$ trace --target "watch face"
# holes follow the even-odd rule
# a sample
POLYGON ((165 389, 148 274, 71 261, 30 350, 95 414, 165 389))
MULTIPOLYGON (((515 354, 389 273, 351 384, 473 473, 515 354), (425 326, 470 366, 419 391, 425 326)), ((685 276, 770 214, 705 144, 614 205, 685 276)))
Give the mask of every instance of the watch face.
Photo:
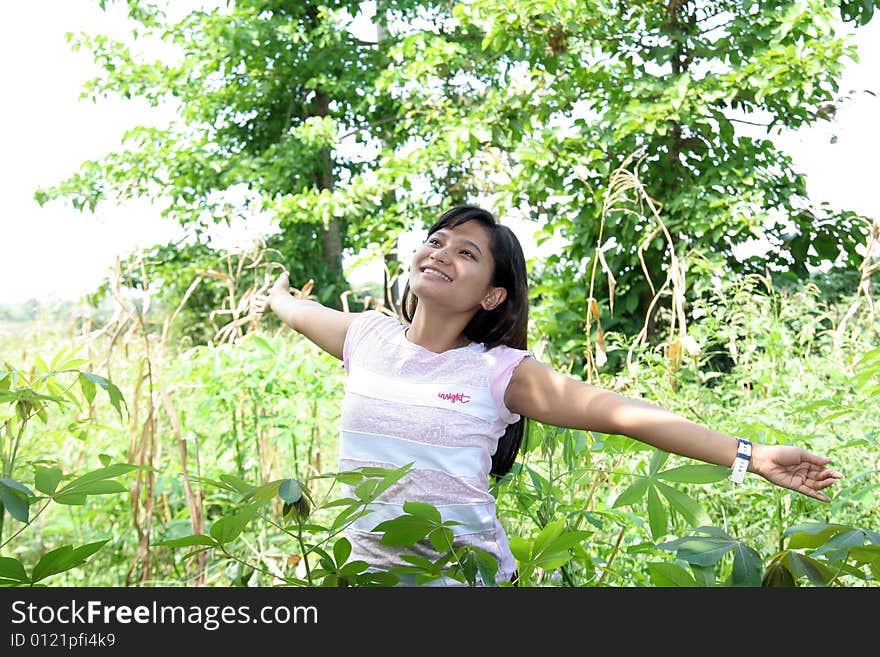
POLYGON ((732 467, 732 473, 730 477, 731 480, 736 483, 742 483, 748 466, 748 458, 743 458, 738 455, 732 467))

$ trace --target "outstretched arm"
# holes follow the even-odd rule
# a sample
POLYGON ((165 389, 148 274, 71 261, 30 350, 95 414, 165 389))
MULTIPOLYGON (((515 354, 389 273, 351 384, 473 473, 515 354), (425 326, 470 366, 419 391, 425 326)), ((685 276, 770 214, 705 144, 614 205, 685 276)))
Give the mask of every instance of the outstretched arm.
MULTIPOLYGON (((593 386, 560 373, 532 358, 525 358, 516 368, 506 391, 505 404, 513 412, 553 426, 625 435, 663 450, 710 463, 729 466, 733 464, 737 450, 738 438, 714 431, 655 405, 593 386)), ((826 467, 831 458, 818 456, 798 447, 754 444, 748 470, 761 476, 773 483, 825 502, 831 501, 822 491, 843 475, 826 467)))
POLYGON ((267 294, 258 294, 253 298, 252 315, 259 318, 269 309, 286 324, 335 357, 342 359, 344 341, 349 325, 360 313, 348 313, 329 308, 315 301, 295 298, 290 292, 289 273, 284 271, 279 277, 267 294))

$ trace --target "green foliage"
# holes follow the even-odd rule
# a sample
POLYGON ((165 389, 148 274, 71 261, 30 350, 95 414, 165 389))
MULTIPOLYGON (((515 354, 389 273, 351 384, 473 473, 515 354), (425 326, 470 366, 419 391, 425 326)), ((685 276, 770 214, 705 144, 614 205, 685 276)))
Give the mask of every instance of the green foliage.
MULTIPOLYGON (((85 505, 88 497, 126 492, 130 489, 117 479, 136 470, 136 466, 122 463, 112 464, 103 458, 104 467, 79 474, 71 472, 66 473, 45 455, 39 453, 27 440, 33 433, 29 425, 35 417, 47 427, 49 423, 49 410, 53 405, 59 413, 68 407, 79 409, 93 405, 99 387, 107 392, 110 402, 121 418, 127 409, 125 399, 117 386, 106 378, 80 368, 86 364, 86 360, 75 358, 70 350, 64 348, 53 357, 48 367, 39 356, 33 372, 28 374, 5 362, 0 370, 0 402, 2 410, 0 430, 0 505, 0 549, 9 547, 11 542, 33 525, 35 521, 52 503, 60 505, 85 505), (7 514, 23 526, 4 541, 5 518, 7 514), (14 477, 21 479, 26 471, 33 472, 33 490, 14 477), (77 396, 72 390, 78 383, 82 396, 77 396), (64 380, 71 381, 66 388, 61 385, 64 380), (35 514, 31 514, 32 507, 39 507, 35 514)), ((81 566, 111 539, 105 539, 79 546, 65 545, 41 554, 29 574, 18 557, 0 556, 0 586, 33 586, 47 578, 81 566)), ((82 440, 83 426, 71 426, 82 440)))
POLYGON ((840 12, 842 20, 853 22, 859 25, 865 25, 872 19, 875 9, 880 8, 880 2, 877 0, 841 0, 840 5, 840 12))
POLYGON ((690 564, 704 569, 716 565, 725 555, 732 555, 732 565, 729 584, 733 586, 760 586, 762 568, 761 557, 754 549, 733 538, 721 529, 713 527, 699 527, 696 535, 659 544, 658 549, 675 551, 677 558, 690 564))
MULTIPOLYGON (((828 506, 749 478, 740 488, 728 485, 726 468, 686 461, 628 438, 534 424, 513 471, 491 488, 516 558, 521 586, 877 586, 878 471, 872 459, 880 432, 877 400, 880 365, 877 328, 867 315, 850 323, 845 335, 835 336, 833 326, 849 305, 846 298, 826 303, 817 285, 777 289, 768 278, 751 277, 720 286, 693 307, 689 331, 704 350, 674 370, 659 350, 639 349, 630 376, 595 381, 629 395, 657 400, 670 409, 729 432, 769 443, 795 443, 830 456, 847 477, 836 484, 828 506), (731 359, 720 368, 719 352, 731 359)), ((175 460, 156 461, 151 550, 154 582, 185 584, 193 574, 187 565, 206 557, 208 577, 217 586, 387 586, 400 580, 510 586, 497 578, 497 564, 491 556, 456 543, 454 524, 443 520, 436 507, 414 501, 407 503, 401 516, 373 524, 406 565, 385 573, 352 555, 344 528, 369 517, 369 506, 405 472, 370 468, 329 474, 324 462, 333 458, 343 385, 339 363, 298 336, 252 333, 234 343, 178 349, 164 372, 165 384, 186 392, 176 395, 182 427, 200 460, 196 483, 204 493, 204 531, 192 532, 190 508, 175 460)), ((34 533, 14 536, 0 561, 0 578, 9 585, 64 581, 120 585, 137 546, 129 508, 111 504, 116 482, 136 471, 104 455, 94 472, 76 472, 57 448, 34 444, 14 473, 2 477, 3 494, 16 514, 28 509, 30 526, 39 521, 73 551, 34 569, 48 552, 34 533), (48 501, 83 515, 91 513, 89 505, 63 506, 81 501, 103 505, 89 523, 113 535, 96 536, 48 509, 36 518, 38 508, 48 501), (103 548, 90 556, 74 550, 102 542, 103 548)), ((0 384, 12 423, 19 422, 16 408, 73 410, 106 392, 108 401, 123 394, 63 356, 35 372, 64 371, 38 387, 19 370, 5 368, 0 384), (48 382, 68 377, 69 389, 53 389, 48 382)), ((98 422, 59 417, 70 447, 97 433, 98 422)), ((125 425, 108 430, 111 443, 127 442, 125 425)), ((127 407, 120 400, 112 415, 124 421, 127 407)), ((165 417, 157 435, 173 435, 165 417)), ((160 450, 173 458, 177 450, 169 446, 160 450)))
POLYGON ((656 548, 674 552, 677 560, 687 563, 693 570, 693 577, 675 563, 661 562, 651 564, 652 579, 659 586, 695 586, 700 578, 705 577, 707 568, 716 568, 726 556, 730 561, 728 580, 725 585, 738 586, 792 587, 806 581, 814 586, 830 586, 842 576, 867 581, 876 580, 880 569, 880 533, 849 526, 820 523, 808 523, 786 529, 785 535, 789 537, 788 547, 769 557, 765 567, 759 554, 752 548, 715 527, 700 527, 694 535, 660 544, 656 548))
MULTIPOLYGON (((85 89, 92 100, 111 94, 175 104, 178 118, 168 127, 133 127, 119 149, 36 196, 42 204, 62 197, 83 211, 132 195, 159 199, 167 216, 202 233, 210 223, 269 212, 281 231, 267 239, 262 261, 215 253, 203 243, 160 245, 127 261, 122 287, 155 294, 160 322, 146 316, 139 342, 102 343, 120 375, 113 384, 64 352, 46 366, 37 354, 31 377, 7 365, 0 373, 0 402, 3 406, 0 541, 0 583, 188 584, 197 572, 214 585, 385 586, 404 579, 502 585, 492 556, 455 542, 455 527, 428 503, 409 501, 402 515, 374 526, 408 565, 385 573, 356 558, 343 534, 407 469, 330 472, 343 389, 340 364, 301 339, 252 331, 240 339, 216 344, 214 314, 281 265, 298 285, 313 277, 320 302, 333 305, 347 288, 336 261, 342 252, 387 254, 402 229, 427 222, 450 203, 483 200, 501 215, 522 213, 539 223, 539 241, 559 236, 564 244, 545 261, 531 263, 532 345, 553 367, 631 396, 649 399, 718 429, 768 443, 799 444, 832 456, 845 475, 828 506, 749 478, 741 488, 727 486, 725 468, 687 463, 629 438, 533 424, 514 470, 491 487, 518 564, 520 586, 878 586, 878 466, 880 342, 876 321, 856 316, 844 332, 836 330, 858 284, 856 246, 864 242, 865 218, 809 202, 803 178, 767 138, 771 130, 814 123, 835 107, 839 75, 854 46, 834 32, 835 18, 866 24, 877 2, 619 3, 395 0, 384 3, 382 43, 363 43, 347 29, 360 1, 273 3, 244 0, 170 20, 159 7, 131 0, 127 7, 140 39, 162 39, 175 53, 162 62, 142 62, 134 46, 97 35, 72 36, 74 47, 90 50, 104 72, 85 89), (687 299, 687 336, 697 349, 675 360, 659 341, 674 324, 673 294, 687 299), (150 438, 151 468, 120 463, 132 437, 150 438), (117 503, 121 477, 152 474, 130 508, 117 503), (598 371, 588 368, 588 349, 601 338, 609 363, 598 371), (660 292, 654 311, 647 308, 667 273, 687 281, 681 290, 660 292), (736 255, 755 238, 767 239, 772 249, 749 258, 736 255), (116 414, 101 424, 94 406, 104 390, 116 414), (170 340, 154 340, 178 307, 181 313, 170 340), (82 459, 99 452, 102 468, 82 472, 82 459), (14 527, 46 529, 2 536, 6 514, 14 527), (767 121, 761 131, 741 128, 757 118, 767 121), (611 173, 629 170, 625 190, 611 173), (644 324, 652 341, 636 339, 644 324)), ((49 354, 38 336, 32 349, 49 354)))
POLYGON ((211 526, 210 535, 193 535, 153 542, 153 546, 175 548, 196 548, 187 554, 186 559, 206 550, 217 550, 223 558, 245 566, 249 572, 262 574, 292 586, 370 586, 395 584, 399 578, 389 573, 367 571, 370 565, 362 561, 347 561, 352 548, 347 539, 339 536, 352 522, 370 513, 368 505, 406 474, 412 466, 397 469, 361 468, 355 471, 317 475, 313 483, 325 485, 330 479, 331 487, 337 483, 356 484, 356 496, 332 500, 327 495, 315 500, 307 483, 291 478, 273 481, 262 485, 251 485, 237 478, 225 477, 208 483, 233 494, 237 498, 211 526), (258 560, 252 563, 238 553, 247 543, 244 533, 252 531, 251 527, 257 518, 272 526, 277 533, 272 542, 287 541, 299 550, 299 558, 305 566, 305 575, 269 568, 268 564, 258 560), (272 517, 273 502, 283 502, 280 517, 272 517), (311 559, 317 560, 314 569, 310 564, 311 559))
MULTIPOLYGON (((803 177, 767 137, 773 129, 798 127, 824 119, 835 106, 844 63, 855 56, 854 45, 834 28, 839 19, 861 26, 871 18, 877 0, 783 2, 632 3, 484 0, 463 3, 405 0, 383 3, 374 21, 381 39, 364 42, 351 28, 362 2, 268 4, 259 0, 238 0, 219 8, 192 11, 173 21, 159 5, 129 1, 132 40, 124 42, 101 35, 71 35, 73 48, 90 51, 103 73, 87 85, 84 95, 93 100, 112 95, 173 105, 178 115, 169 127, 133 126, 118 151, 84 164, 74 176, 35 195, 41 203, 64 198, 80 209, 134 196, 161 199, 166 215, 201 232, 209 224, 265 212, 275 218, 281 231, 272 241, 294 281, 314 279, 325 303, 336 305, 347 288, 339 263, 343 251, 395 256, 399 231, 428 222, 450 203, 485 199, 501 216, 521 212, 538 223, 538 240, 560 237, 565 245, 538 266, 546 303, 535 313, 536 327, 579 372, 584 371, 583 316, 588 295, 601 300, 604 328, 633 336, 647 313, 654 285, 664 278, 671 250, 684 260, 688 291, 700 258, 736 276, 770 270, 797 280, 824 263, 854 269, 867 228, 866 219, 846 210, 815 205, 807 197, 803 177), (625 165, 637 172, 639 187, 623 194, 612 186, 611 173, 625 165), (169 54, 155 62, 138 56, 138 44, 163 41, 169 54), (770 250, 746 257, 740 252, 758 237, 770 243, 770 250), (649 203, 658 208, 670 239, 664 239, 649 203), (603 276, 590 280, 601 247, 603 276)), ((193 309, 216 308, 218 290, 199 290, 193 309)), ((169 285, 169 304, 180 300, 182 275, 169 285)), ((173 281, 175 265, 168 264, 163 280, 173 281)), ((197 257, 189 253, 180 264, 185 270, 197 257)), ((608 368, 618 372, 621 359, 612 357, 608 368)))
POLYGON ((564 521, 558 520, 548 524, 534 539, 530 540, 519 537, 512 538, 510 542, 511 549, 518 562, 519 568, 519 577, 521 581, 528 582, 536 569, 551 571, 561 567, 571 559, 570 548, 577 546, 589 536, 591 532, 581 531, 565 531, 564 521))

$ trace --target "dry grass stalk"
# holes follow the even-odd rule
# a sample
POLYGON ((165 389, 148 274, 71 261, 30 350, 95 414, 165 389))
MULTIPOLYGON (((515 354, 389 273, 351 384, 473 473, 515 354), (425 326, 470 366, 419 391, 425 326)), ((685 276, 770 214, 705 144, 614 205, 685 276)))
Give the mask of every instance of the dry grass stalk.
MULTIPOLYGON (((114 303, 114 313, 108 322, 98 330, 86 334, 91 341, 104 334, 110 337, 105 364, 109 376, 112 353, 120 340, 125 352, 125 358, 129 359, 129 347, 135 340, 142 342, 144 354, 140 360, 133 398, 133 411, 130 421, 131 435, 127 462, 147 467, 138 471, 130 493, 132 519, 138 538, 138 543, 132 565, 138 583, 149 582, 152 577, 151 539, 153 516, 156 507, 154 467, 161 461, 162 444, 157 430, 159 408, 163 406, 177 437, 186 501, 189 508, 193 534, 204 533, 204 492, 200 489, 194 490, 190 480, 186 444, 180 422, 168 391, 163 384, 163 361, 169 357, 168 338, 170 325, 199 284, 201 277, 191 284, 181 303, 169 319, 165 321, 160 335, 151 334, 146 328, 145 319, 151 307, 148 279, 143 261, 138 259, 133 265, 133 269, 139 269, 144 292, 140 309, 122 290, 122 281, 130 272, 123 272, 121 262, 117 259, 115 275, 111 282, 111 298, 114 303), (141 420, 143 398, 148 401, 141 420)), ((204 555, 198 555, 193 580, 196 584, 204 584, 206 576, 207 561, 204 555)))
MULTIPOLYGON (((167 390, 159 384, 159 393, 162 403, 176 437, 183 476, 184 492, 190 514, 191 525, 193 534, 204 534, 204 491, 200 488, 194 491, 189 477, 187 440, 176 409, 167 390)), ((207 567, 207 552, 201 552, 190 560, 195 566, 195 573, 186 578, 196 586, 202 586, 206 585, 207 567)), ((198 438, 193 436, 192 439, 195 444, 195 460, 197 471, 197 478, 199 473, 198 452, 197 444, 198 438)))
MULTIPOLYGON (((627 357, 627 366, 631 368, 634 350, 646 340, 651 320, 662 295, 671 290, 671 316, 668 339, 664 348, 672 370, 678 370, 684 352, 694 357, 699 353, 699 348, 695 341, 688 336, 685 309, 685 264, 676 252, 673 239, 660 215, 662 205, 648 195, 637 173, 643 156, 630 171, 631 155, 610 175, 609 188, 603 206, 599 233, 591 275, 586 330, 589 341, 592 314, 598 325, 598 309, 594 296, 594 285, 597 268, 600 263, 608 281, 610 311, 613 315, 616 280, 605 259, 602 248, 606 219, 614 211, 627 213, 642 217, 647 207, 656 224, 655 228, 641 240, 637 250, 640 263, 653 295, 647 310, 644 324, 630 347, 627 357), (644 253, 654 238, 661 234, 666 239, 670 262, 665 280, 660 287, 656 287, 644 259, 644 253), (625 206, 636 201, 637 211, 625 206), (630 196, 635 192, 635 200, 630 196)), ((605 360, 605 346, 601 326, 597 326, 596 353, 589 351, 589 363, 591 367, 600 366, 605 360)))
POLYGON ((855 298, 844 315, 834 332, 834 341, 836 348, 840 349, 840 343, 845 327, 855 314, 861 305, 861 299, 863 295, 871 317, 874 318, 874 307, 870 289, 871 278, 880 268, 880 218, 875 218, 867 239, 865 256, 859 268, 860 278, 855 298))

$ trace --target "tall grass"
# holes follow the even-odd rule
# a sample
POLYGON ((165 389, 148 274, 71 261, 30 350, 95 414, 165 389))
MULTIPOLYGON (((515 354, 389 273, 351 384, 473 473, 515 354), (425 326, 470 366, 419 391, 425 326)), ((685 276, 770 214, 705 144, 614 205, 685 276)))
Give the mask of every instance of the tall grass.
MULTIPOLYGON (((626 351, 629 367, 612 375, 593 358, 592 383, 647 399, 713 428, 767 443, 792 443, 832 457, 846 478, 834 486, 831 504, 823 504, 750 477, 742 487, 731 487, 723 470, 664 454, 627 438, 535 425, 513 474, 495 485, 501 521, 523 550, 533 549, 555 522, 587 538, 567 547, 561 565, 529 568, 528 585, 621 586, 730 583, 737 567, 736 554, 753 555, 769 568, 774 559, 810 559, 840 570, 825 581, 838 585, 877 586, 880 560, 867 545, 849 561, 827 546, 828 536, 811 545, 808 528, 824 524, 875 531, 880 527, 878 437, 880 430, 878 331, 864 281, 849 299, 833 304, 824 301, 821 280, 779 290, 764 276, 728 281, 707 268, 699 284, 707 292, 689 307, 679 303, 658 311, 657 318, 670 324, 669 340, 650 346, 643 335, 603 334, 601 351, 626 351), (710 564, 696 564, 678 541, 698 535, 701 526, 716 532, 699 540, 721 546, 722 556, 710 564)), ((168 325, 178 314, 113 286, 114 312, 99 322, 86 305, 69 317, 38 316, 34 321, 5 326, 0 335, 2 360, 25 372, 65 348, 87 360, 89 370, 111 379, 122 391, 132 413, 124 419, 99 400, 84 413, 59 413, 33 432, 18 473, 25 482, 39 464, 58 464, 64 471, 98 464, 99 455, 141 466, 127 496, 95 497, 82 507, 54 509, 41 516, 11 546, 10 553, 34 559, 61 542, 109 541, 87 566, 56 575, 51 584, 114 586, 267 584, 302 575, 301 546, 268 522, 252 521, 235 541, 235 551, 175 551, 156 543, 205 533, 239 503, 230 481, 258 485, 286 478, 309 481, 315 494, 330 493, 331 480, 319 476, 335 470, 337 430, 344 378, 341 364, 298 335, 275 324, 247 322, 243 311, 255 285, 241 290, 229 279, 228 324, 217 332, 218 343, 198 346, 175 342, 168 325)), ((271 502, 277 514, 284 502, 271 502)))

